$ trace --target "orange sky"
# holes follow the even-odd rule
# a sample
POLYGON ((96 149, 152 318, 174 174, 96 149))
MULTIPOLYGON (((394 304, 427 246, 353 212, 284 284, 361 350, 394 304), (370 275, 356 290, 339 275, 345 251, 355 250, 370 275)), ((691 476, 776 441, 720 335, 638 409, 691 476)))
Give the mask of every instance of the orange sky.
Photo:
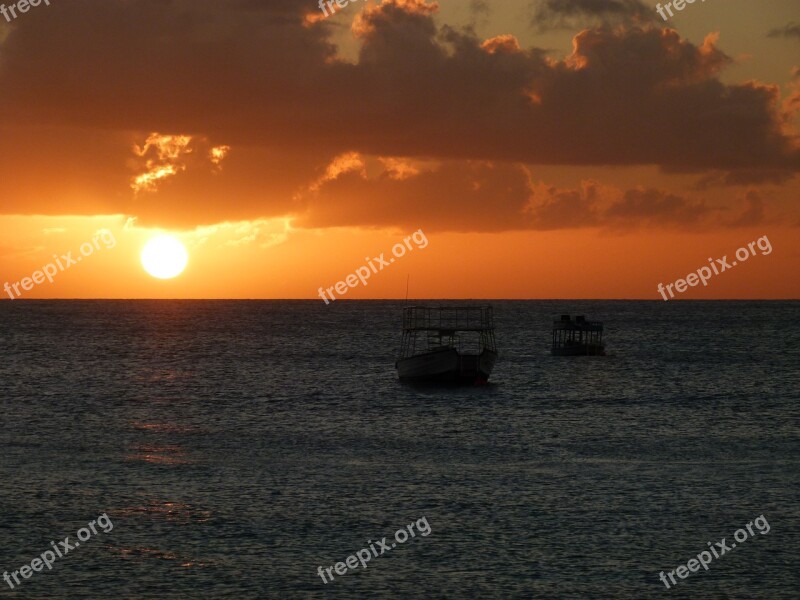
POLYGON ((319 298, 317 291, 334 285, 419 230, 427 241, 343 295, 347 299, 404 298, 408 276, 412 298, 661 298, 656 286, 674 281, 767 235, 772 248, 678 296, 683 299, 800 298, 800 137, 800 5, 794 0, 738 0, 690 5, 665 24, 648 2, 605 0, 551 1, 411 0, 357 1, 326 19, 312 0, 177 0, 171 2, 90 0, 38 6, 8 23, 0 16, 0 286, 19 282, 94 239, 94 249, 48 281, 27 286, 22 298, 319 298), (173 234, 187 246, 190 259, 184 274, 159 281, 144 271, 139 258, 144 243, 162 231, 173 234))

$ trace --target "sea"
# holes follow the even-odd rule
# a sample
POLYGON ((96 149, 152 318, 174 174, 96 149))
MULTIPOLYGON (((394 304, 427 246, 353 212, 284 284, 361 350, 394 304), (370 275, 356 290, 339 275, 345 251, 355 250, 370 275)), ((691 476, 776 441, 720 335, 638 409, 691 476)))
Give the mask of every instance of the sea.
POLYGON ((800 302, 722 301, 415 301, 413 305, 493 305, 499 358, 487 386, 412 386, 399 382, 394 365, 401 339, 403 301, 74 301, 15 301, 0 301, 0 573, 0 597, 24 599, 361 598, 717 598, 800 599, 800 302), (551 324, 564 313, 605 322, 606 357, 551 357, 551 324))

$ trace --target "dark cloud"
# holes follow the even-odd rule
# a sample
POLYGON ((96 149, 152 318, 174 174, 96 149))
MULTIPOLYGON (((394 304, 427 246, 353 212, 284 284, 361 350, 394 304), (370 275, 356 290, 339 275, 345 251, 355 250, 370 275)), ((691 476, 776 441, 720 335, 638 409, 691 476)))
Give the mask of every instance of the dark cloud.
POLYGON ((795 38, 800 39, 800 24, 794 23, 790 23, 782 27, 773 29, 768 33, 768 37, 775 38, 781 37, 786 38, 795 38))
POLYGON ((588 182, 578 189, 559 189, 551 186, 537 193, 534 197, 534 201, 528 212, 532 226, 538 229, 547 230, 590 227, 598 226, 602 222, 598 204, 600 194, 596 183, 588 182))
POLYGON ((502 231, 531 228, 530 219, 524 214, 532 195, 527 170, 519 166, 465 161, 450 161, 430 169, 405 177, 399 177, 396 170, 386 169, 379 176, 369 178, 355 168, 338 177, 325 182, 316 189, 303 196, 304 211, 295 225, 302 227, 324 227, 356 225, 366 227, 400 226, 404 228, 446 231, 502 231))
POLYGON ((713 213, 714 209, 709 207, 702 201, 691 200, 679 195, 655 189, 647 189, 641 188, 626 191, 622 199, 612 205, 606 210, 604 215, 608 222, 629 225, 633 224, 648 226, 675 226, 694 225, 698 223, 705 217, 713 213))
POLYGON ((472 19, 472 25, 473 27, 480 23, 480 24, 484 25, 488 23, 488 18, 491 13, 491 11, 488 0, 470 0, 470 11, 472 19))
POLYGON ((699 228, 708 227, 710 220, 720 210, 709 207, 703 201, 657 189, 641 187, 624 191, 600 186, 597 182, 586 182, 578 189, 564 189, 547 188, 530 210, 532 229, 555 229, 589 227, 600 227, 613 230, 628 230, 644 228, 699 228))
POLYGON ((302 215, 295 224, 302 227, 325 227, 355 225, 366 227, 395 225, 409 230, 421 227, 427 231, 494 231, 598 228, 614 231, 628 231, 636 229, 686 229, 705 230, 717 227, 742 227, 764 222, 765 205, 759 194, 751 190, 745 197, 745 207, 740 211, 731 206, 710 206, 701 198, 672 193, 667 190, 643 187, 624 190, 602 185, 595 181, 585 181, 579 188, 560 188, 533 183, 526 167, 482 162, 448 162, 422 169, 406 164, 377 170, 355 153, 334 162, 336 175, 324 179, 301 197, 302 215), (441 201, 448 196, 458 197, 459 203, 441 201), (720 217, 735 210, 736 215, 726 220, 720 217))
POLYGON ((786 183, 795 177, 796 173, 782 169, 772 169, 768 168, 756 169, 748 169, 744 168, 736 171, 713 171, 702 176, 694 185, 694 189, 700 191, 707 190, 715 187, 738 186, 745 186, 757 184, 769 184, 780 185, 786 183))
POLYGON ((576 36, 574 53, 565 61, 548 61, 541 51, 521 51, 508 44, 498 50, 469 33, 436 29, 433 6, 421 0, 397 0, 366 9, 354 28, 362 44, 358 65, 335 61, 324 23, 306 27, 301 9, 273 1, 177 0, 167 3, 82 0, 73 4, 59 4, 30 15, 4 42, 0 90, 4 120, 146 132, 157 131, 204 135, 221 143, 312 149, 331 155, 352 149, 371 154, 516 161, 555 164, 653 164, 686 169, 762 167, 797 168, 800 157, 780 130, 782 116, 776 106, 778 88, 752 83, 725 86, 717 77, 730 60, 710 38, 699 48, 672 31, 641 27, 585 30, 576 36))
POLYGON ((654 9, 648 6, 641 0, 535 0, 530 4, 533 12, 531 24, 540 31, 555 29, 572 29, 592 24, 637 23, 646 23, 654 20, 654 9))
MULTIPOLYGON (((387 180, 376 186, 344 179, 326 184, 330 204, 306 213, 305 224, 404 224, 410 213, 439 222, 467 207, 457 221, 468 230, 503 230, 525 222, 529 189, 523 165, 657 165, 670 172, 708 171, 796 173, 800 167, 800 150, 787 132, 777 87, 753 82, 726 85, 719 75, 731 61, 711 37, 698 47, 673 30, 634 25, 585 29, 575 37, 573 54, 563 60, 550 60, 541 49, 523 49, 512 35, 483 41, 473 33, 435 25, 436 6, 423 0, 386 0, 378 7, 366 3, 349 7, 361 12, 352 29, 361 46, 356 64, 339 60, 329 37, 332 25, 306 18, 319 12, 315 4, 270 0, 76 0, 33 11, 16 21, 0 47, 0 150, 0 191, 4 210, 66 214, 97 209, 135 214, 147 220, 188 225, 221 219, 269 217, 299 208, 295 196, 339 154, 432 158, 447 166, 408 180, 387 180), (232 146, 219 173, 202 162, 165 180, 155 192, 133 195, 129 182, 139 167, 131 147, 154 133, 191 136, 211 146, 232 146), (372 210, 350 196, 369 193, 380 199, 372 210)), ((559 222, 559 203, 538 213, 539 226, 559 222)), ((625 220, 624 211, 645 210, 632 200, 613 218, 625 220)), ((633 2, 618 5, 635 14, 633 2)))
POLYGON ((760 193, 755 190, 749 190, 745 195, 745 207, 742 213, 733 219, 728 225, 730 227, 750 227, 764 223, 766 214, 765 207, 765 203, 760 193))

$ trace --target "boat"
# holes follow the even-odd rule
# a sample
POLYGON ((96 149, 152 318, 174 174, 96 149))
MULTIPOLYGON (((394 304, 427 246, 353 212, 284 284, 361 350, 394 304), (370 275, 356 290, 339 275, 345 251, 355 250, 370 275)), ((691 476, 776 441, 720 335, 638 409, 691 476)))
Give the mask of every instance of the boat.
POLYGON ((395 365, 401 380, 411 382, 437 382, 461 384, 486 384, 498 357, 494 332, 493 311, 491 306, 427 307, 423 306, 411 306, 403 308, 403 330, 401 348, 395 365))
POLYGON ((556 356, 570 356, 605 355, 605 349, 602 338, 603 334, 603 323, 598 321, 587 321, 584 316, 576 316, 574 322, 569 315, 562 315, 560 320, 555 320, 553 324, 551 353, 556 356))

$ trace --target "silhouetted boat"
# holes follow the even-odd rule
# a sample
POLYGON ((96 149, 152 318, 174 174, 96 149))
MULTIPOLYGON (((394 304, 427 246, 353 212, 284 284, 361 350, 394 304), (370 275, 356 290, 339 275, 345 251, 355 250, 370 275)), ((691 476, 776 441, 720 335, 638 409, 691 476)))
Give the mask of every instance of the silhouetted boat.
POLYGON ((562 315, 560 320, 555 320, 553 326, 551 351, 553 355, 564 356, 605 355, 604 347, 602 339, 603 331, 603 322, 586 321, 584 316, 577 316, 573 322, 569 315, 562 315))
POLYGON ((404 308, 402 345, 396 365, 400 379, 408 381, 432 381, 454 383, 479 384, 487 382, 498 356, 495 341, 492 307, 429 307, 415 306, 404 308))

